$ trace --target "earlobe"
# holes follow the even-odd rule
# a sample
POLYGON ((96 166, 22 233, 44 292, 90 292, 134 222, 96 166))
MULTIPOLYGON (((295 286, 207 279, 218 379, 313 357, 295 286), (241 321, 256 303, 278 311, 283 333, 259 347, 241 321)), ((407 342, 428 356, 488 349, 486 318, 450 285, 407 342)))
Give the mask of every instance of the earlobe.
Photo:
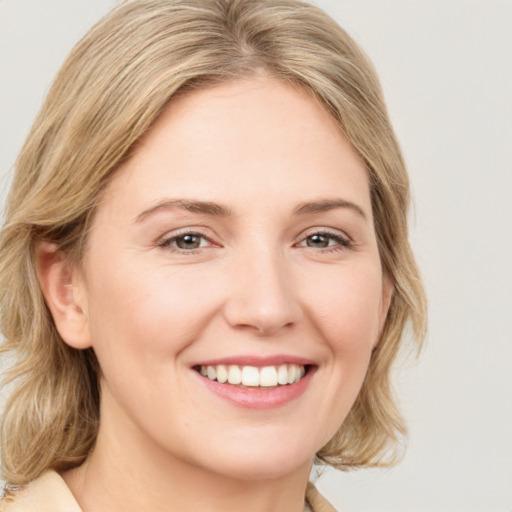
POLYGON ((77 349, 85 349, 91 346, 83 279, 79 271, 68 263, 64 254, 58 250, 56 244, 45 242, 39 242, 36 248, 35 256, 37 276, 47 305, 53 318, 57 330, 64 341, 69 345, 77 349))

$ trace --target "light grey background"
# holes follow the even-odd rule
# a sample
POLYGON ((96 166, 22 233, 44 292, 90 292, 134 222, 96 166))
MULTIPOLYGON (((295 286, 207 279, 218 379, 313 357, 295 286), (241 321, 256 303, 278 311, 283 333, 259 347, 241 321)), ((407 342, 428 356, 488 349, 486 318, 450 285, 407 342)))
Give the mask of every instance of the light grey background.
MULTIPOLYGON (((328 11, 356 38, 373 60, 381 76, 389 109, 409 166, 415 200, 411 230, 429 298, 430 314, 428 342, 419 363, 406 359, 397 370, 397 388, 410 429, 409 448, 404 462, 394 470, 362 471, 346 474, 328 470, 317 485, 339 509, 352 512, 387 511, 477 512, 512 512, 512 183, 512 0, 319 0, 315 2, 328 11)), ((55 72, 72 46, 93 22, 118 2, 111 0, 0 0, 0 204, 4 199, 16 155, 55 72)))

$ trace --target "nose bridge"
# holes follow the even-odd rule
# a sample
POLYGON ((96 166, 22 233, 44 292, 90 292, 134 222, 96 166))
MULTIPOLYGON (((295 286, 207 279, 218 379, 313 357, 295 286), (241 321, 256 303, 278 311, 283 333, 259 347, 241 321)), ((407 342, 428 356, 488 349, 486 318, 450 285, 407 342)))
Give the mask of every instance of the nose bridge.
POLYGON ((292 326, 298 319, 300 315, 300 309, 294 289, 293 276, 290 266, 282 252, 277 249, 259 245, 259 247, 247 250, 237 255, 230 274, 230 290, 225 312, 228 323, 234 327, 251 329, 260 335, 273 334, 283 328, 292 326))

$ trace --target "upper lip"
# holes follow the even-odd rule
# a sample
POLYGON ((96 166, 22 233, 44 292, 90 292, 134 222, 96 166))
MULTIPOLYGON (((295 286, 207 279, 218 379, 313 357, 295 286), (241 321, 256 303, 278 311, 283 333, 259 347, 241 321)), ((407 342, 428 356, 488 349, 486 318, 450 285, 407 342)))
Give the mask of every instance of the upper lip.
POLYGON ((232 365, 261 367, 270 366, 277 366, 285 364, 293 364, 305 366, 310 365, 315 365, 315 362, 309 359, 293 355, 280 354, 276 355, 262 356, 248 355, 230 356, 199 361, 193 364, 192 367, 201 366, 232 365))

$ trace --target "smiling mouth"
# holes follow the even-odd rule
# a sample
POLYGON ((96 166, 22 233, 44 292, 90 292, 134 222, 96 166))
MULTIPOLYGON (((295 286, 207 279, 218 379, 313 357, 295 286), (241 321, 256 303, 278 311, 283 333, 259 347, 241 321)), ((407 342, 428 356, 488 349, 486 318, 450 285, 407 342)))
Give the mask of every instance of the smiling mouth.
POLYGON ((223 384, 229 384, 241 387, 254 388, 272 388, 294 384, 298 382, 308 373, 309 365, 287 364, 260 367, 252 366, 228 365, 218 364, 220 365, 203 365, 194 367, 195 370, 208 379, 223 384))

